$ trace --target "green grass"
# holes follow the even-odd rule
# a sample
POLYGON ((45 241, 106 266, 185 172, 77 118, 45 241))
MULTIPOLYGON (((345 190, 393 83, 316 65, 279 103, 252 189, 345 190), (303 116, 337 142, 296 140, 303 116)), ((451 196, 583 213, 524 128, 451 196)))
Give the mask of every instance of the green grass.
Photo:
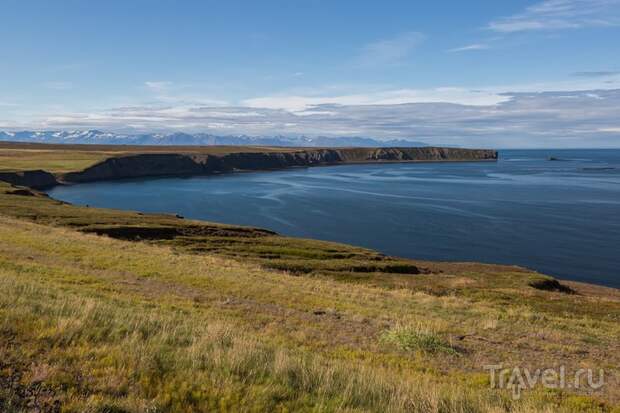
POLYGON ((392 344, 405 351, 420 351, 430 353, 437 353, 458 354, 457 350, 449 343, 445 340, 431 328, 423 325, 406 326, 398 325, 384 333, 381 338, 385 343, 392 344))
POLYGON ((2 299, 3 321, 2 333, 20 336, 20 349, 11 354, 12 358, 33 360, 30 352, 38 353, 33 365, 25 366, 20 382, 26 386, 44 382, 48 390, 65 395, 62 406, 68 411, 178 411, 280 411, 356 409, 382 411, 406 410, 425 412, 437 405, 475 411, 484 407, 473 396, 454 391, 447 385, 418 386, 387 372, 328 359, 303 351, 277 346, 228 322, 200 317, 200 311, 154 307, 120 298, 67 296, 62 289, 45 288, 3 277, 1 286, 8 294, 2 299))
POLYGON ((0 153, 0 171, 18 171, 42 169, 52 172, 59 173, 84 169, 94 164, 107 158, 111 154, 74 151, 60 152, 61 151, 30 150, 19 150, 3 149, 0 153))
POLYGON ((142 146, 120 145, 73 145, 59 144, 55 145, 30 143, 12 143, 0 142, 0 172, 35 170, 41 169, 56 174, 79 171, 111 157, 133 154, 154 153, 176 153, 224 154, 238 152, 251 152, 292 151, 296 148, 280 148, 241 146, 212 146, 206 147, 180 146, 142 146))

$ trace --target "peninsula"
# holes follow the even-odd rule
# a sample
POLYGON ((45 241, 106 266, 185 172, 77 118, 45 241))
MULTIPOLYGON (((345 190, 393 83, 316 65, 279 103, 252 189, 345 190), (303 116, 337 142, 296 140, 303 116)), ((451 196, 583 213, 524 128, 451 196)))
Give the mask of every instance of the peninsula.
POLYGON ((456 161, 495 161, 498 153, 494 150, 427 147, 415 148, 296 148, 241 146, 139 146, 38 144, 34 143, 0 143, 0 179, 13 184, 39 188, 47 187, 62 183, 71 183, 143 177, 205 175, 237 171, 250 171, 354 163, 456 161))

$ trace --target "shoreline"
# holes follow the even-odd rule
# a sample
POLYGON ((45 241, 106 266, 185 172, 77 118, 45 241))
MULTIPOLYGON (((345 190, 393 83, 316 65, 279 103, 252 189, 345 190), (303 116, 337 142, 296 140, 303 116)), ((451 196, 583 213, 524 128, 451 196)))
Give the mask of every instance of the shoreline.
POLYGON ((308 149, 268 148, 205 147, 185 148, 176 152, 164 151, 160 148, 129 148, 139 152, 126 152, 128 148, 112 147, 106 146, 104 153, 93 150, 84 152, 84 146, 70 146, 61 149, 56 145, 47 146, 40 144, 36 146, 38 152, 32 153, 32 145, 11 144, 0 145, 14 151, 22 148, 25 157, 37 155, 44 159, 47 153, 57 156, 67 152, 72 155, 91 156, 92 162, 84 162, 85 166, 81 168, 75 167, 64 170, 54 170, 55 164, 51 164, 52 168, 45 168, 45 159, 42 160, 43 166, 33 169, 24 168, 12 171, 5 167, 0 173, 0 179, 15 185, 41 189, 63 184, 112 180, 141 177, 188 176, 211 175, 230 172, 281 170, 296 167, 330 166, 348 164, 419 162, 449 162, 498 161, 498 151, 483 149, 464 149, 429 147, 417 148, 312 148, 308 149))
POLYGON ((70 186, 82 184, 109 182, 110 183, 137 180, 150 180, 179 178, 210 177, 214 177, 237 174, 262 173, 277 172, 314 168, 332 167, 354 165, 374 165, 397 164, 419 164, 442 163, 468 163, 491 162, 496 162, 498 161, 490 158, 485 160, 449 160, 445 161, 427 160, 387 161, 374 162, 370 161, 362 162, 330 163, 314 165, 298 166, 291 166, 279 168, 261 169, 256 169, 248 170, 244 169, 225 171, 217 171, 199 174, 175 174, 153 175, 138 177, 109 178, 98 180, 92 180, 81 182, 75 182, 59 181, 54 185, 47 187, 41 187, 33 188, 44 192, 59 186, 70 186))
MULTIPOLYGON (((45 192, 35 189, 25 189, 23 193, 18 189, 8 193, 19 198, 29 198, 51 203, 61 207, 70 208, 77 214, 86 211, 97 220, 99 215, 104 213, 119 216, 114 221, 121 220, 129 216, 137 218, 140 226, 145 221, 158 221, 163 217, 167 225, 196 225, 208 227, 213 226, 228 230, 262 234, 259 236, 271 236, 283 239, 346 247, 370 252, 378 256, 371 261, 380 260, 395 261, 399 263, 394 271, 386 270, 393 277, 428 276, 436 273, 441 274, 444 270, 435 271, 432 267, 473 267, 496 268, 501 272, 511 272, 526 275, 542 283, 540 287, 530 284, 534 289, 547 290, 564 294, 585 289, 592 293, 604 295, 606 291, 614 294, 620 302, 620 288, 581 281, 560 278, 542 273, 530 268, 514 264, 497 263, 474 261, 431 260, 394 256, 383 253, 375 249, 341 242, 284 235, 266 228, 251 226, 208 221, 201 219, 186 218, 176 213, 167 212, 163 213, 152 213, 133 210, 114 208, 105 208, 93 206, 75 204, 52 197, 45 192), (404 265, 404 272, 397 268, 404 265), (554 280, 560 284, 548 283, 554 280), (415 266, 409 268, 411 262, 415 266), (561 289, 556 290, 559 285, 561 289)), ((135 228, 120 225, 121 232, 114 231, 110 232, 107 226, 102 229, 84 230, 74 224, 70 224, 68 228, 80 232, 93 233, 99 235, 105 235, 111 238, 132 241, 160 242, 175 238, 176 235, 171 238, 165 233, 156 232, 152 234, 148 232, 127 236, 123 234, 124 229, 135 228)), ((52 226, 68 227, 63 223, 63 217, 59 214, 51 214, 47 216, 34 216, 27 220, 37 222, 45 222, 49 219, 52 226)), ((147 178, 127 178, 130 179, 151 179, 147 178)), ((242 171, 247 173, 262 171, 242 171)), ((4 216, 13 216, 10 212, 4 216)), ((0 202, 3 193, 0 191, 0 202)), ((271 268, 268 264, 265 268, 271 268)), ((352 269, 354 273, 358 270, 352 269)), ((0 180, 0 190, 2 185, 0 180)))
MULTIPOLYGON (((571 278, 564 278, 523 265, 511 263, 487 261, 440 259, 432 259, 394 255, 376 248, 349 243, 345 241, 330 240, 312 237, 308 239, 324 242, 342 244, 375 251, 386 256, 419 262, 436 263, 460 265, 483 265, 503 267, 512 267, 516 269, 529 271, 552 278, 569 287, 583 288, 606 289, 614 292, 620 302, 620 287, 571 278)), ((83 185, 103 183, 145 181, 163 179, 172 179, 177 178, 181 179, 217 177, 236 174, 257 173, 265 173, 306 167, 292 167, 287 169, 224 172, 219 174, 205 175, 171 176, 156 176, 84 182, 67 184, 61 183, 55 186, 66 186, 83 185)), ((206 223, 213 223, 225 226, 240 227, 269 231, 278 236, 290 238, 300 238, 300 236, 284 234, 267 227, 208 220, 201 218, 193 218, 184 216, 178 211, 152 212, 146 212, 135 209, 127 209, 115 207, 113 210, 144 215, 167 215, 184 219, 206 223)), ((86 207, 94 210, 109 208, 88 204, 77 204, 54 197, 47 192, 50 188, 39 190, 52 200, 76 207, 86 207)), ((343 164, 323 165, 315 167, 343 166, 343 164)), ((405 163, 403 162, 390 162, 394 163, 405 163)))
MULTIPOLYGON (((19 183, 9 183, 19 186, 24 186, 39 190, 46 191, 56 186, 74 185, 82 183, 109 182, 128 180, 146 180, 155 179, 204 177, 240 173, 283 171, 290 169, 347 165, 391 164, 414 163, 473 162, 497 162, 499 157, 497 151, 481 150, 469 150, 465 152, 474 154, 481 158, 465 159, 371 159, 340 159, 336 161, 325 161, 323 157, 317 162, 311 162, 304 164, 280 164, 276 167, 261 167, 260 163, 255 167, 251 169, 247 166, 256 166, 255 159, 264 160, 266 153, 241 152, 215 156, 210 154, 200 158, 196 163, 201 169, 168 171, 164 173, 160 173, 150 165, 145 169, 136 174, 126 174, 127 168, 138 166, 146 160, 147 164, 154 159, 160 162, 171 158, 178 162, 179 156, 184 162, 188 159, 194 161, 190 154, 183 153, 133 154, 110 157, 81 170, 54 174, 42 169, 33 171, 12 172, 13 176, 21 174, 24 180, 33 180, 28 174, 34 174, 34 180, 38 181, 42 177, 48 180, 45 185, 38 185, 40 181, 32 185, 19 185, 19 183), (215 159, 220 161, 228 156, 242 157, 241 168, 234 168, 234 162, 219 168, 204 168, 204 164, 211 162, 215 159), (102 168, 107 168, 102 176, 98 174, 89 174, 88 171, 96 171, 102 168), (250 156, 249 165, 245 157, 250 156), (115 167, 117 163, 121 163, 120 168, 115 167)), ((273 152, 267 152, 279 156, 283 154, 316 153, 326 153, 321 150, 273 152)), ((199 154, 209 151, 211 147, 200 147, 198 148, 188 148, 199 154)), ((347 151, 360 151, 376 152, 377 148, 351 148, 347 151)), ((585 284, 617 289, 616 287, 585 282, 585 284)), ((435 150, 438 148, 406 148, 410 150, 435 150)), ((557 278, 564 282, 582 282, 561 278, 557 278)), ((484 262, 489 265, 511 265, 507 264, 484 262)), ((50 148, 38 143, 37 148, 50 148)), ((448 260, 440 262, 457 263, 461 262, 448 260)), ((55 202, 64 202, 53 198, 49 198, 55 202)), ((386 148, 390 150, 403 150, 394 148, 386 148)), ((4 173, 0 172, 0 181, 4 173)), ((60 145, 52 145, 55 149, 60 145)), ((34 145, 24 145, 30 148, 34 145)), ((79 149, 85 149, 83 144, 79 149)), ((12 149, 17 147, 11 144, 12 149)))

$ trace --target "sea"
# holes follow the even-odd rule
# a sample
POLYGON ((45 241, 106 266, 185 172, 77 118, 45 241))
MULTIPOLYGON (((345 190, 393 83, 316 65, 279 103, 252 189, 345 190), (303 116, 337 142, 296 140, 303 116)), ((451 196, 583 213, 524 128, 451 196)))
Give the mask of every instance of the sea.
POLYGON ((55 187, 48 192, 55 198, 77 204, 154 213, 176 213, 188 218, 266 228, 285 235, 341 242, 371 248, 390 255, 426 260, 449 261, 470 261, 518 265, 560 278, 620 287, 620 150, 500 150, 498 162, 396 163, 342 165, 183 178, 176 177, 88 183, 55 187))

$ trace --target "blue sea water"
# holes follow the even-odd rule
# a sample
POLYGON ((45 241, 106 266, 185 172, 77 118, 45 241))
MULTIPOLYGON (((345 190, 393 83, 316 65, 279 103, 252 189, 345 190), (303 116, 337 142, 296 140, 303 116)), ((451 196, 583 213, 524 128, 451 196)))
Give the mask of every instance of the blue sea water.
POLYGON ((188 218, 262 227, 287 235, 338 241, 372 248, 392 255, 429 260, 474 261, 522 265, 556 277, 620 287, 620 150, 501 150, 498 162, 378 164, 333 166, 201 177, 114 181, 57 187, 49 191, 51 196, 72 203, 149 212, 178 213, 188 218), (549 161, 550 155, 560 160, 549 161))

